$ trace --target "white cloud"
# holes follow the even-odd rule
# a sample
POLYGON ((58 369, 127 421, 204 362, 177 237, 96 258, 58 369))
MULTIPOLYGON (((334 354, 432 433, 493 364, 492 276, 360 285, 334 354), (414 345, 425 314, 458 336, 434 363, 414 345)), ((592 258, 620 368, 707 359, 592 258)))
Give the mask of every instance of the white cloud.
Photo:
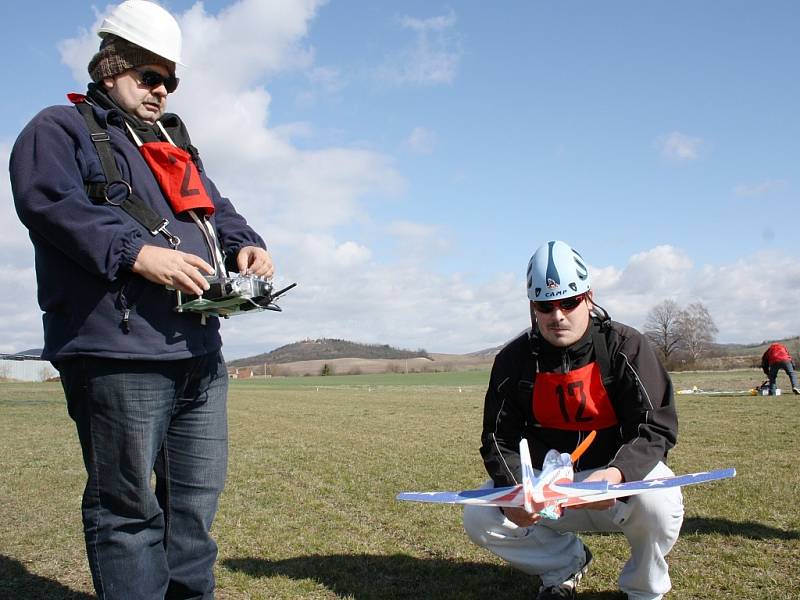
MULTIPOLYGON (((215 15, 207 14, 202 3, 196 3, 187 13, 177 15, 184 35, 182 79, 178 93, 169 98, 170 108, 182 116, 216 184, 259 231, 278 226, 295 230, 324 229, 353 221, 363 210, 360 201, 400 193, 405 184, 388 157, 367 150, 333 147, 302 151, 291 144, 299 135, 313 142, 314 128, 308 123, 270 125, 271 96, 262 82, 279 72, 289 70, 308 71, 312 79, 330 87, 336 85, 336 70, 313 67, 313 51, 305 43, 309 25, 323 2, 316 0, 300 0, 293 2, 262 2, 258 0, 241 0, 215 15)), ((85 66, 97 46, 97 35, 84 30, 77 38, 60 43, 63 61, 70 63, 78 81, 85 81, 85 66)), ((90 31, 99 24, 99 16, 90 31)))
POLYGON ((274 127, 269 125, 271 96, 259 81, 283 69, 308 70, 313 78, 333 87, 337 76, 334 70, 312 67, 313 54, 302 42, 320 4, 309 0, 291 3, 266 3, 255 0, 243 0, 215 17, 207 15, 197 5, 179 20, 186 34, 187 60, 203 66, 199 77, 187 70, 184 78, 187 87, 175 96, 174 107, 188 124, 195 143, 201 150, 205 163, 220 188, 233 199, 237 207, 258 230, 279 226, 297 230, 324 229, 350 222, 362 212, 361 198, 398 194, 405 184, 388 158, 368 150, 334 147, 302 151, 291 145, 291 138, 301 133, 313 142, 313 129, 309 124, 274 127), (208 44, 209 37, 226 43, 208 44))
POLYGON ((647 293, 653 290, 678 289, 682 286, 687 273, 692 267, 692 262, 687 255, 678 249, 667 245, 661 245, 650 250, 632 255, 617 285, 628 293, 647 293))
MULTIPOLYGON (((375 204, 404 193, 405 182, 391 157, 368 150, 349 147, 313 147, 315 129, 312 123, 271 123, 269 77, 287 69, 305 73, 321 87, 337 85, 338 72, 314 67, 314 51, 306 42, 309 26, 321 3, 308 0, 290 3, 243 0, 216 15, 208 15, 200 3, 179 18, 186 33, 186 63, 179 92, 170 100, 171 108, 183 116, 215 182, 266 239, 278 268, 277 286, 299 283, 281 302, 285 312, 236 317, 224 323, 226 350, 230 359, 260 352, 303 338, 327 336, 447 352, 469 352, 502 343, 518 333, 529 322, 523 272, 477 279, 465 264, 463 273, 443 274, 435 271, 429 261, 448 246, 448 231, 430 224, 399 220, 384 224, 370 213, 375 204), (390 255, 360 238, 389 240, 398 250, 390 255), (297 148, 293 141, 302 136, 308 150, 297 148)), ((800 265, 795 257, 777 253, 756 255, 745 261, 713 267, 698 264, 678 246, 657 246, 634 254, 626 265, 591 265, 598 300, 616 319, 639 327, 651 307, 669 297, 684 305, 699 299, 708 306, 726 341, 751 341, 800 333, 796 308, 785 299, 800 295, 800 265)), ((3 324, 0 350, 14 351, 41 345, 40 315, 35 300, 32 251, 24 229, 18 224, 7 182, 0 183, 0 214, 9 224, 0 240, 0 320, 3 324)), ((397 83, 440 83, 453 81, 461 52, 454 34, 454 13, 430 19, 404 19, 402 24, 416 39, 394 66, 397 83)), ((85 65, 97 47, 98 37, 86 32, 61 44, 62 60, 71 66, 78 82, 86 81, 85 65)), ((702 155, 703 140, 675 132, 661 139, 660 149, 677 160, 692 160, 702 155)), ((9 143, 0 145, 0 159, 8 161, 9 143)))
MULTIPOLYGON (((327 230, 368 218, 369 203, 403 191, 404 182, 389 157, 365 149, 338 147, 299 150, 291 141, 301 135, 313 141, 314 129, 309 123, 270 124, 271 96, 263 84, 269 77, 283 70, 309 71, 311 78, 329 89, 336 86, 334 70, 313 69, 313 52, 305 43, 309 25, 322 1, 304 0, 289 3, 242 0, 214 15, 207 14, 201 2, 177 17, 184 33, 184 52, 180 91, 170 98, 170 108, 183 117, 215 183, 268 242, 279 269, 301 280, 323 282, 332 288, 320 290, 320 283, 309 286, 325 297, 340 293, 339 285, 371 259, 371 250, 356 240, 339 242, 327 230), (298 249, 298 243, 305 251, 288 260, 285 256, 298 249), (303 259, 313 262, 310 269, 303 259)), ((4 215, 14 231, 0 242, 0 249, 12 248, 16 251, 3 253, 3 262, 23 269, 32 265, 32 252, 26 233, 15 216, 6 180, 0 188, 4 215)), ((102 18, 98 14, 90 28, 59 44, 63 61, 70 66, 78 82, 86 82, 86 65, 100 42, 94 33, 102 18)), ((9 287, 0 291, 0 315, 9 330, 30 322, 8 308, 17 304, 9 287)), ((21 306, 38 321, 28 336, 41 339, 33 288, 21 306)), ((0 148, 7 165, 8 144, 0 148)))
MULTIPOLYGON (((0 177, 0 220, 3 224, 3 233, 0 237, 0 319, 2 335, 0 335, 0 353, 10 353, 42 346, 41 323, 41 315, 36 300, 36 285, 33 264, 34 254, 27 231, 20 222, 15 210, 9 175, 0 177)), ((11 144, 5 141, 0 141, 0 163, 8 166, 11 149, 11 144)))
MULTIPOLYGON (((3 235, 0 235, 0 319, 2 335, 0 337, 0 353, 12 353, 28 349, 39 348, 43 345, 42 336, 41 312, 38 307, 37 300, 33 249, 26 229, 20 222, 15 210, 11 189, 10 179, 7 175, 0 178, 0 220, 3 224, 3 235)), ((0 163, 8 165, 11 147, 8 142, 0 142, 0 163)))
MULTIPOLYGON (((2 322, 2 336, 0 336, 0 353, 11 353, 42 346, 41 321, 41 314, 36 303, 36 287, 34 270, 32 266, 17 267, 7 262, 13 253, 7 252, 3 248, 2 257, 3 264, 0 264, 0 322, 2 322)), ((31 250, 26 255, 33 255, 31 250)))
POLYGON ((305 110, 309 109, 316 105, 321 97, 330 98, 336 98, 339 93, 346 87, 347 82, 338 69, 330 67, 325 67, 313 66, 306 71, 306 77, 310 85, 308 88, 300 90, 295 94, 294 103, 297 108, 305 110))
POLYGON ((334 94, 342 90, 345 86, 345 82, 342 77, 341 73, 338 69, 329 67, 318 67, 311 68, 307 74, 308 79, 314 84, 320 87, 327 93, 334 94))
POLYGON ((274 127, 273 131, 280 140, 285 143, 291 143, 292 139, 303 138, 311 138, 314 134, 314 129, 312 124, 308 122, 296 122, 292 123, 287 123, 274 127))
MULTIPOLYGON (((285 311, 279 315, 268 314, 234 318, 224 324, 226 345, 230 356, 244 356, 263 351, 267 339, 269 348, 308 337, 335 337, 370 343, 386 343, 405 348, 424 348, 430 351, 467 352, 503 343, 523 328, 527 321, 527 304, 522 276, 500 275, 490 282, 478 282, 462 274, 439 275, 413 264, 365 262, 352 269, 333 264, 336 258, 329 255, 323 266, 308 262, 297 288, 289 293, 281 303, 285 311)), ((297 240, 293 255, 308 256, 304 244, 316 244, 316 240, 297 240)))
POLYGON ((216 16, 207 14, 202 3, 198 2, 179 18, 183 34, 184 62, 189 67, 184 73, 191 84, 199 86, 210 96, 220 83, 229 89, 239 89, 257 85, 262 78, 282 71, 308 68, 313 60, 313 50, 303 45, 310 22, 323 2, 319 0, 296 0, 292 2, 266 2, 259 0, 241 0, 220 11, 216 16))
POLYGON ((400 220, 391 222, 387 227, 387 232, 392 235, 408 238, 418 239, 432 236, 437 233, 439 227, 403 220, 400 220))
POLYGON ((405 16, 400 19, 400 24, 403 28, 412 30, 415 35, 414 41, 403 49, 397 56, 389 57, 377 72, 379 78, 395 85, 402 85, 406 84, 421 85, 451 83, 456 76, 462 52, 458 35, 452 31, 456 22, 456 14, 451 10, 448 14, 424 19, 405 16))
POLYGON ((705 150, 706 144, 702 138, 696 137, 692 137, 678 131, 674 131, 666 135, 660 136, 656 141, 656 145, 660 150, 663 157, 671 161, 680 162, 694 161, 700 158, 705 150))
POLYGON ((793 304, 784 300, 800 295, 800 265, 795 258, 776 252, 763 252, 728 265, 696 265, 682 250, 669 246, 659 246, 648 251, 634 255, 622 271, 609 267, 591 270, 598 302, 610 311, 612 318, 638 328, 642 326, 650 309, 664 300, 673 299, 682 307, 694 302, 701 302, 706 305, 719 328, 721 340, 742 343, 800 335, 800 319, 793 304))
POLYGON ((433 149, 436 142, 436 133, 422 127, 415 127, 408 136, 405 142, 406 147, 410 149, 412 153, 421 154, 429 154, 433 152, 433 149))
POLYGON ((692 266, 691 260, 680 250, 670 246, 663 245, 632 256, 625 267, 621 270, 611 267, 590 269, 597 302, 609 311, 613 318, 638 328, 643 322, 648 311, 654 306, 667 298, 678 299, 675 297, 684 293, 692 266))
POLYGON ((734 195, 741 197, 762 197, 774 193, 784 191, 788 186, 787 180, 767 180, 753 184, 739 184, 734 189, 734 195))
POLYGON ((370 258, 371 254, 370 250, 366 247, 353 241, 348 241, 339 245, 334 256, 337 263, 343 267, 348 268, 355 267, 366 262, 370 258))
POLYGON ((787 299, 800 297, 800 265, 796 258, 778 252, 764 251, 746 259, 741 259, 730 265, 706 266, 697 274, 694 292, 698 298, 706 298, 720 331, 732 339, 757 342, 763 339, 773 339, 796 335, 800 335, 800 317, 795 304, 787 299))
POLYGON ((451 243, 449 237, 442 227, 403 220, 397 220, 388 224, 385 230, 394 243, 394 254, 399 262, 412 264, 431 265, 432 258, 442 256, 450 250, 451 243))
POLYGON ((105 10, 101 12, 94 8, 95 19, 92 25, 87 29, 82 29, 79 35, 73 38, 63 40, 56 45, 61 57, 61 62, 69 68, 75 80, 82 84, 86 83, 88 76, 87 66, 91 58, 99 50, 100 39, 96 32, 102 22, 104 14, 110 12, 112 5, 107 5, 105 10))
MULTIPOLYGON (((0 178, 0 222, 4 223, 3 228, 3 233, 0 237, 0 260, 3 264, 22 266, 30 263, 32 252, 27 231, 20 222, 16 213, 11 190, 10 178, 6 175, 0 178)), ((8 166, 11 150, 11 144, 0 140, 0 163, 8 166)))
POLYGON ((400 19, 402 26, 416 31, 420 33, 435 32, 442 32, 452 27, 456 21, 455 13, 451 10, 448 14, 426 19, 421 19, 405 16, 400 19))

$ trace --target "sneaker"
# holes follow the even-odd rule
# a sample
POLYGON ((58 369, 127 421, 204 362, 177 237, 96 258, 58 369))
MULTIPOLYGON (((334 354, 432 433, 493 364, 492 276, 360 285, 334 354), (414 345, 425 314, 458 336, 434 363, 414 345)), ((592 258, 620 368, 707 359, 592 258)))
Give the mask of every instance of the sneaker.
POLYGON ((794 394, 796 394, 800 395, 800 389, 796 387, 793 387, 792 390, 794 394))
POLYGON ((535 600, 576 600, 576 589, 578 584, 587 571, 592 560, 592 555, 588 547, 584 546, 586 561, 579 571, 570 576, 567 580, 556 586, 541 586, 535 600))

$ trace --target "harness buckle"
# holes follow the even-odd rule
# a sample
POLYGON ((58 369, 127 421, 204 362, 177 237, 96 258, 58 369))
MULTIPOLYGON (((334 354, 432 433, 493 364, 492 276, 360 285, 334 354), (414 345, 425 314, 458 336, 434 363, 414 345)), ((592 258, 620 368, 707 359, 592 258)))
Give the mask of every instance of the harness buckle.
POLYGON ((130 184, 123 180, 119 179, 109 182, 107 182, 103 188, 103 197, 107 203, 116 206, 120 206, 132 195, 132 188, 130 184), (112 201, 109 196, 109 193, 113 185, 120 185, 124 186, 125 194, 123 198, 118 202, 112 201))
POLYGON ((173 249, 177 249, 181 242, 180 238, 170 232, 167 228, 169 222, 167 219, 163 219, 156 228, 149 232, 154 236, 160 233, 165 237, 173 249))
POLYGON ((93 142, 103 142, 110 141, 110 136, 106 131, 101 132, 91 133, 90 135, 93 142))

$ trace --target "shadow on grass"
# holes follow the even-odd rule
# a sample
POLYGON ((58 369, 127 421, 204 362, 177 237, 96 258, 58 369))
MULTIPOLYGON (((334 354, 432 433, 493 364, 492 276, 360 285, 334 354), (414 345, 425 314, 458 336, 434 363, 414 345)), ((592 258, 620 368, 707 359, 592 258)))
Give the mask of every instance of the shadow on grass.
POLYGON ((704 534, 715 533, 725 535, 742 537, 755 540, 765 540, 769 539, 792 540, 800 539, 800 532, 791 530, 782 530, 751 521, 739 522, 715 518, 686 518, 682 524, 681 534, 704 534))
MULTIPOLYGON (((476 600, 490 597, 497 600, 532 597, 539 584, 538 578, 526 575, 507 566, 437 559, 420 559, 400 554, 386 555, 311 555, 276 561, 253 558, 229 559, 222 561, 222 566, 233 571, 243 572, 252 577, 286 577, 297 580, 309 580, 317 582, 342 597, 351 597, 357 600, 413 599, 425 598, 432 600, 476 600)), ((618 600, 622 596, 617 592, 580 594, 586 600, 618 600)))
POLYGON ((55 581, 28 572, 24 565, 15 559, 0 554, 0 598, 5 598, 17 600, 92 600, 95 596, 72 590, 55 581))

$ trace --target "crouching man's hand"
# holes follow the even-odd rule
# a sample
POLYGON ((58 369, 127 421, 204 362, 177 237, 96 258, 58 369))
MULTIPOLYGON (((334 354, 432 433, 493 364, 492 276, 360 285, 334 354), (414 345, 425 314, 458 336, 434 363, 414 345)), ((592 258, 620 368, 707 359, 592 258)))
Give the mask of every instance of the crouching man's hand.
MULTIPOLYGON (((610 485, 621 483, 625 480, 619 468, 614 467, 597 470, 584 479, 583 482, 600 481, 607 481, 610 485)), ((581 505, 575 508, 597 510, 606 510, 614 506, 616 502, 615 498, 581 505)))
POLYGON ((541 520, 541 516, 536 513, 531 514, 521 507, 504 507, 502 511, 506 518, 515 524, 520 527, 527 527, 534 524, 540 520, 541 520))

